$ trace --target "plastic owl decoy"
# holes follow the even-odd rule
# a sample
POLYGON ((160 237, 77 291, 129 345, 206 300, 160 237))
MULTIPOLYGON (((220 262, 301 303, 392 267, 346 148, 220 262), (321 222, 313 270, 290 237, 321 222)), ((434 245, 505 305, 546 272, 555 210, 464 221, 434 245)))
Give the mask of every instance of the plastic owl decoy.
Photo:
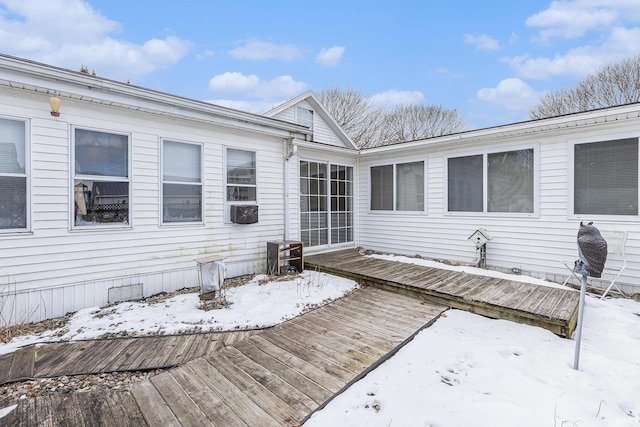
POLYGON ((593 223, 583 224, 581 221, 577 236, 579 258, 575 263, 574 272, 591 277, 600 278, 607 258, 607 243, 593 223))

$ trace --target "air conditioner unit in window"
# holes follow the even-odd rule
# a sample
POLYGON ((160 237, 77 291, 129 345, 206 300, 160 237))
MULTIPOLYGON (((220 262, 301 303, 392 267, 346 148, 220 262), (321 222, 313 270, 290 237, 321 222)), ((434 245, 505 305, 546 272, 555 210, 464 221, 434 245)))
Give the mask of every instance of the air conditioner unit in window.
POLYGON ((239 224, 250 224, 258 222, 258 206, 254 205, 231 205, 230 210, 230 216, 231 222, 239 224))

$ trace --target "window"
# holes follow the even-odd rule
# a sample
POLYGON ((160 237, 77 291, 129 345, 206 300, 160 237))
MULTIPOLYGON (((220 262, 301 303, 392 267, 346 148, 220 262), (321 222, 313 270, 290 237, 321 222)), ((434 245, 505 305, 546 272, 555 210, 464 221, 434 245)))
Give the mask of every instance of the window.
POLYGON ((202 146, 197 144, 183 143, 165 140, 163 144, 162 204, 162 217, 164 223, 197 222, 202 222, 202 146))
POLYGON ((309 161, 300 161, 300 199, 301 221, 301 239, 306 246, 313 246, 344 243, 353 241, 353 167, 309 161))
POLYGON ((27 172, 26 122, 6 119, 0 119, 0 156, 0 230, 27 229, 27 172))
POLYGON ((75 129, 73 147, 73 158, 74 226, 116 225, 130 225, 130 210, 129 139, 128 135, 123 135, 80 129, 75 129))
POLYGON ((308 127, 309 129, 313 129, 313 111, 300 106, 296 106, 295 113, 295 123, 308 127))
POLYGON ((419 162, 401 163, 390 165, 374 166, 370 168, 371 189, 370 194, 370 206, 371 210, 402 211, 424 211, 425 206, 424 201, 424 160, 419 162))
POLYGON ((638 215, 638 138, 633 138, 581 144, 574 144, 574 215, 638 215))
POLYGON ((256 152, 228 148, 226 161, 227 181, 227 202, 257 202, 257 193, 256 152))
POLYGON ((448 204, 448 212, 479 212, 502 213, 534 213, 534 149, 524 149, 505 152, 498 152, 486 154, 449 158, 447 162, 448 204))

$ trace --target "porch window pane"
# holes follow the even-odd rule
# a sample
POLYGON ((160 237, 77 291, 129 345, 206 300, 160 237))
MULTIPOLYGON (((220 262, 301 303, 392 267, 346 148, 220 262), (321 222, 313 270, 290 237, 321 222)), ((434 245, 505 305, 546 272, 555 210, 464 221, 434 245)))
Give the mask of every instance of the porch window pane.
POLYGON ((483 155, 475 155, 448 159, 448 210, 452 212, 454 211, 465 212, 483 212, 483 155))
POLYGON ((424 161, 417 162, 400 164, 396 165, 396 177, 397 181, 396 188, 397 193, 396 198, 396 209, 399 211, 424 211, 424 161))
POLYGON ((508 212, 533 213, 534 176, 533 149, 488 154, 488 174, 487 181, 488 187, 488 212, 508 212))
POLYGON ((370 193, 371 201, 371 210, 393 210, 393 165, 385 165, 383 166, 379 166, 371 167, 370 171, 371 179, 371 189, 370 193))
POLYGON ((638 138, 616 140, 582 144, 575 144, 574 149, 574 213, 578 215, 588 214, 595 215, 638 215, 638 138))
POLYGON ((170 141, 164 141, 163 166, 164 166, 163 175, 164 181, 183 182, 195 182, 200 183, 202 175, 201 168, 201 146, 197 144, 182 143, 170 141))
POLYGON ((75 129, 74 138, 74 166, 73 197, 75 209, 74 226, 111 225, 125 225, 130 223, 129 216, 130 187, 128 169, 129 145, 129 136, 81 129, 75 129))
POLYGON ((13 177, 0 175, 0 229, 22 229, 27 228, 27 214, 26 210, 27 198, 26 177, 13 177))
POLYGON ((27 229, 27 199, 26 148, 26 129, 24 121, 0 119, 0 156, 0 230, 21 229, 27 229))
POLYGON ((226 167, 227 177, 227 201, 232 201, 253 202, 257 201, 257 182, 256 153, 252 151, 248 151, 235 149, 227 149, 226 167))

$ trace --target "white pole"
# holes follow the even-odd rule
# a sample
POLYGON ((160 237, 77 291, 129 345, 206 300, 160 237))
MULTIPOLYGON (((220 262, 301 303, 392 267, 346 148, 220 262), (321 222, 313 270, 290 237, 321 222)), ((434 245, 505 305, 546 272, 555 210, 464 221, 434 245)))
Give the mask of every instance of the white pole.
POLYGON ((587 278, 586 274, 583 274, 582 276, 580 296, 579 305, 579 309, 577 325, 576 332, 576 342, 574 360, 574 369, 578 370, 579 365, 580 349, 582 334, 582 328, 584 309, 586 292, 587 278))

